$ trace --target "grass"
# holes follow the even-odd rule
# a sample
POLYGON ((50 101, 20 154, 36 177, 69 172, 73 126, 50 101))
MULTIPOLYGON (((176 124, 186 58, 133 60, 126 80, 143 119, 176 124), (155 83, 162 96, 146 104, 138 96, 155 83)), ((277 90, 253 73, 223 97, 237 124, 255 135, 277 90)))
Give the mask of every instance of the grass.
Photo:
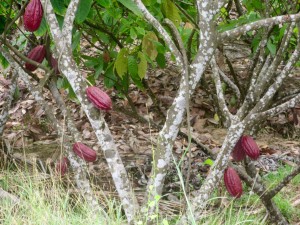
POLYGON ((20 203, 16 205, 9 201, 1 201, 0 218, 0 223, 9 225, 14 224, 41 224, 45 225, 68 224, 104 224, 126 224, 126 220, 122 215, 120 206, 111 201, 106 202, 108 207, 105 213, 94 213, 92 209, 78 196, 69 192, 62 184, 59 180, 49 179, 41 179, 40 174, 32 175, 25 173, 9 173, 1 171, 1 187, 5 190, 16 193, 16 194, 20 199, 20 203))
MULTIPOLYGON (((300 175, 299 173, 297 176, 292 179, 290 183, 279 192, 273 199, 276 204, 284 216, 291 221, 299 222, 300 220, 300 208, 298 207, 293 207, 290 199, 299 195, 300 175)), ((272 188, 276 186, 281 180, 293 170, 293 167, 292 167, 288 165, 284 165, 286 166, 281 166, 277 171, 267 174, 264 178, 268 186, 272 187, 272 188)))
MULTIPOLYGON (((0 224, 41 224, 45 225, 66 224, 106 224, 110 225, 127 224, 126 220, 122 211, 120 204, 111 199, 105 199, 105 212, 99 213, 95 213, 83 200, 79 195, 71 191, 75 188, 71 186, 66 187, 65 182, 53 177, 44 178, 40 173, 19 171, 15 172, 10 169, 5 171, 0 172, 0 187, 5 190, 19 197, 20 203, 16 205, 9 201, 1 200, 0 217, 0 224)), ((265 211, 260 201, 256 195, 249 195, 249 189, 244 188, 245 192, 240 199, 235 200, 230 197, 225 197, 219 198, 220 193, 216 191, 213 198, 210 201, 211 205, 216 205, 203 216, 198 224, 216 225, 253 224, 267 224, 264 220, 265 211), (263 209, 260 213, 252 213, 259 208, 263 209)), ((284 215, 291 221, 297 221, 297 215, 300 215, 300 210, 292 206, 289 200, 298 193, 292 189, 299 187, 300 181, 299 174, 290 184, 274 197, 275 202, 284 215)), ((267 185, 274 186, 293 169, 288 166, 283 166, 275 173, 271 173, 264 177, 267 185)), ((173 218, 160 216, 157 221, 157 224, 167 225, 176 223, 180 218, 173 218)), ((222 195, 229 195, 224 191, 222 195)), ((140 220, 146 222, 145 217, 140 220)), ((136 224, 145 224, 142 222, 136 224)))

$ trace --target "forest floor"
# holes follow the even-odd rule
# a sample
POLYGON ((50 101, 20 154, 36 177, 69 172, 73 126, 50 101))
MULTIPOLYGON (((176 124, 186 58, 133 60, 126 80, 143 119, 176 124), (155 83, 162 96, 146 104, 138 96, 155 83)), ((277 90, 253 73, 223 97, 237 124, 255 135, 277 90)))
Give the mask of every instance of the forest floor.
MULTIPOLYGON (((176 67, 171 64, 164 69, 150 70, 146 80, 151 92, 142 91, 131 85, 129 91, 130 101, 119 97, 112 89, 108 91, 115 104, 115 109, 104 114, 116 144, 132 181, 135 191, 140 194, 141 200, 146 186, 151 167, 152 152, 155 147, 157 135, 159 131, 153 124, 143 123, 135 116, 128 116, 123 109, 130 111, 133 105, 138 113, 147 119, 151 119, 157 126, 161 126, 164 121, 166 111, 175 96, 180 80, 176 67), (148 97, 153 93, 157 98, 148 97)), ((21 167, 25 163, 37 168, 41 173, 49 173, 49 166, 53 168, 54 164, 63 152, 60 137, 56 134, 41 108, 26 89, 23 83, 19 81, 19 93, 10 111, 10 119, 6 125, 2 144, 2 148, 8 150, 11 158, 2 155, 1 165, 2 169, 7 168, 7 162, 12 162, 21 167)), ((256 139, 262 153, 256 164, 257 169, 264 178, 269 186, 274 185, 294 167, 300 163, 300 123, 295 124, 295 116, 299 119, 300 109, 295 108, 268 120, 260 126, 256 139)), ((198 88, 191 99, 191 113, 192 137, 215 154, 219 151, 227 131, 222 126, 214 105, 214 99, 212 93, 212 85, 208 78, 206 83, 201 83, 205 88, 198 88)), ((97 143, 95 135, 86 117, 78 104, 74 101, 66 100, 77 126, 83 136, 83 142, 97 151, 98 157, 97 161, 88 164, 90 175, 96 191, 115 196, 115 190, 105 160, 97 143)), ((182 187, 174 164, 173 163, 167 177, 161 209, 165 214, 172 215, 179 213, 183 204, 182 193, 182 187)), ((300 223, 300 174, 276 197, 282 211, 286 210, 285 216, 287 216, 292 224, 300 223)), ((206 177, 213 159, 212 155, 207 155, 199 144, 191 143, 191 167, 189 184, 191 190, 199 189, 202 180, 206 177)), ((180 168, 184 179, 188 176, 188 156, 186 155, 187 139, 179 135, 172 149, 177 162, 183 158, 180 168)), ((11 83, 0 75, 0 106, 4 103, 6 93, 11 83)), ((56 107, 50 93, 46 91, 45 98, 54 111, 55 115, 63 122, 64 118, 56 107)), ((247 188, 245 197, 237 201, 237 206, 247 202, 251 204, 258 200, 248 194, 251 189, 247 188)), ((235 111, 238 103, 230 91, 225 91, 228 102, 231 102, 231 112, 235 111)), ((261 214, 265 212, 263 207, 258 202, 258 207, 251 210, 252 214, 261 214)), ((215 195, 228 196, 221 181, 220 187, 215 195)), ((242 78, 246 67, 239 64, 237 72, 242 78)), ((217 200, 213 205, 228 205, 229 199, 222 201, 217 200)), ((186 123, 184 121, 181 131, 187 133, 186 123)), ((64 182, 72 180, 72 176, 70 172, 64 182)), ((60 90, 62 95, 67 99, 67 94, 64 90, 60 90)), ((248 51, 241 50, 241 54, 248 51)), ((208 77, 209 71, 204 78, 208 77)), ((102 86, 100 81, 98 87, 102 86)))

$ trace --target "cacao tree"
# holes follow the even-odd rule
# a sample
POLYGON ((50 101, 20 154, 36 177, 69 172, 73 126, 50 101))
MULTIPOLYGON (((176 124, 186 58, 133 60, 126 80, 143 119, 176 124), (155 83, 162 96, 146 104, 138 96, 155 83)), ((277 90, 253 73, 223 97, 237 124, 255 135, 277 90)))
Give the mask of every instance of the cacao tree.
MULTIPOLYGON (((300 100, 299 89, 280 99, 276 95, 289 76, 293 76, 295 65, 299 64, 300 44, 299 1, 233 1, 218 1, 198 0, 194 1, 148 0, 88 1, 80 0, 60 1, 32 0, 28 2, 6 0, 0 3, 3 10, 0 19, 4 21, 5 26, 1 28, 0 47, 2 65, 10 63, 12 74, 12 85, 6 106, 2 111, 0 126, 1 132, 6 121, 16 83, 17 76, 22 79, 36 100, 44 109, 57 131, 63 138, 65 151, 75 175, 77 185, 82 194, 99 214, 102 208, 93 194, 86 173, 85 161, 94 161, 96 157, 95 151, 82 144, 82 138, 65 103, 57 88, 66 88, 71 98, 77 99, 95 132, 99 144, 106 160, 127 219, 129 223, 135 222, 140 214, 147 213, 147 223, 153 223, 157 217, 157 206, 163 193, 164 182, 172 160, 172 151, 174 142, 180 131, 184 119, 187 118, 188 152, 191 144, 190 108, 189 103, 205 71, 210 69, 209 78, 214 85, 215 105, 224 125, 228 131, 219 153, 215 157, 214 162, 200 189, 191 193, 191 198, 186 197, 187 207, 181 220, 181 224, 198 221, 213 191, 222 179, 226 168, 230 165, 225 174, 225 182, 232 195, 238 197, 242 193, 239 175, 249 185, 254 185, 254 191, 258 194, 269 213, 271 221, 283 224, 289 224, 271 199, 300 171, 299 166, 275 188, 267 192, 261 180, 255 184, 253 165, 246 155, 253 159, 257 159, 259 151, 253 139, 249 135, 255 132, 256 125, 268 118, 295 106, 300 100), (176 95, 166 114, 164 124, 160 126, 142 116, 132 107, 132 113, 142 121, 147 122, 159 129, 153 153, 152 171, 148 181, 144 203, 138 203, 112 134, 101 110, 114 110, 111 98, 103 91, 94 87, 88 87, 87 83, 95 84, 100 78, 106 88, 112 88, 130 102, 129 87, 131 83, 151 95, 145 75, 149 66, 163 68, 168 60, 173 60, 178 69, 178 75, 181 79, 176 95), (252 53, 248 59, 251 61, 244 84, 239 81, 230 62, 223 51, 224 44, 238 39, 251 43, 252 53), (24 27, 29 31, 35 31, 31 39, 28 32, 25 46, 36 46, 27 55, 21 45, 11 43, 10 39, 19 25, 15 22, 24 15, 24 27), (43 88, 49 89, 64 116, 67 129, 71 134, 71 138, 63 133, 63 123, 56 118, 43 97, 43 88), (222 81, 228 84, 239 101, 236 112, 231 112, 222 87, 222 81), (83 38, 96 49, 96 57, 81 53, 80 42, 83 38), (224 57, 232 73, 229 77, 222 69, 218 59, 224 57), (37 78, 30 72, 37 68, 43 69, 46 74, 44 79, 37 78), (231 153, 236 161, 245 160, 244 164, 233 165, 229 161, 231 153), (85 80, 82 75, 80 67, 85 67, 91 71, 85 80), (239 15, 232 20, 229 13, 234 6, 239 15), (235 146, 243 145, 244 152, 239 152, 235 146), (31 77, 40 83, 35 86, 31 83, 31 77), (30 21, 28 15, 33 13, 36 20, 30 21), (45 57, 48 63, 42 63, 45 57), (54 76, 60 73, 62 77, 54 76)), ((65 173, 66 160, 62 159, 56 170, 65 173)))

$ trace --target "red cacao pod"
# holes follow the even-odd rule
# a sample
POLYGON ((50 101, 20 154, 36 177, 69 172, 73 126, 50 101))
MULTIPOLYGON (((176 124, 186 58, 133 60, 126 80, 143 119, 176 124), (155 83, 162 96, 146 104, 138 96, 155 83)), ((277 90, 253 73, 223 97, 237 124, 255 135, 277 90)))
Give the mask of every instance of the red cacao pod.
POLYGON ((245 152, 242 146, 241 139, 241 137, 238 142, 236 144, 231 154, 231 155, 233 159, 233 160, 238 162, 243 160, 246 156, 245 152))
POLYGON ((51 65, 54 70, 55 74, 58 75, 60 74, 60 72, 58 68, 58 62, 51 54, 50 63, 51 65))
POLYGON ((81 158, 88 162, 94 162, 96 160, 97 156, 96 152, 92 149, 80 142, 76 142, 73 146, 73 151, 81 158))
POLYGON ((254 139, 250 136, 242 136, 241 140, 242 146, 246 155, 248 155, 251 159, 255 160, 260 156, 260 152, 259 148, 254 139))
POLYGON ((43 15, 43 9, 40 0, 31 0, 25 9, 24 16, 23 14, 24 28, 28 31, 33 32, 37 30, 39 27, 41 23, 43 15))
POLYGON ((67 157, 63 157, 56 165, 56 172, 62 176, 64 176, 67 170, 67 167, 68 161, 67 157))
POLYGON ((239 176, 235 170, 233 168, 229 167, 225 170, 224 175, 224 182, 227 190, 230 194, 232 196, 237 198, 241 197, 243 191, 242 188, 242 184, 239 176))
MULTIPOLYGON (((32 60, 36 61, 37 63, 41 63, 45 57, 46 55, 46 50, 45 46, 41 45, 38 45, 30 51, 27 57, 32 60)), ((25 63, 25 68, 28 70, 33 71, 38 67, 29 63, 25 63)))
POLYGON ((110 98, 105 92, 98 88, 93 86, 86 88, 87 99, 88 98, 90 102, 92 102, 95 107, 102 110, 108 111, 112 109, 112 102, 110 98))

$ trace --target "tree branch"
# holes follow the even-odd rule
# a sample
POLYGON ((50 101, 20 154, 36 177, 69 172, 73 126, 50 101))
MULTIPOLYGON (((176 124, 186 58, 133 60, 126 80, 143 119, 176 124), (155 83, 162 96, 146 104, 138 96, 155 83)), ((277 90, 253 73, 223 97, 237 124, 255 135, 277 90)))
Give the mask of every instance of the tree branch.
POLYGON ((259 29, 265 27, 269 27, 278 24, 290 22, 298 22, 300 19, 300 12, 296 14, 279 16, 270 18, 264 19, 247 24, 228 31, 226 31, 220 34, 219 39, 223 41, 224 41, 224 39, 228 40, 239 37, 239 36, 244 35, 248 32, 250 31, 259 29))
MULTIPOLYGON (((78 99, 94 130, 99 143, 106 159, 111 174, 118 193, 128 221, 131 222, 134 218, 139 208, 138 203, 133 191, 125 168, 122 162, 122 160, 118 152, 113 138, 106 122, 102 114, 99 113, 99 110, 93 107, 86 97, 85 91, 87 87, 78 67, 72 56, 72 49, 70 43, 65 43, 60 37, 60 30, 50 1, 46 0, 41 0, 46 9, 46 19, 50 26, 53 39, 56 45, 57 53, 61 56, 59 62, 59 70, 65 75, 72 87, 78 99)), ((72 30, 73 24, 71 19, 69 20, 65 18, 65 22, 64 26, 70 31, 72 30)), ((71 8, 75 11, 77 8, 71 8)))

